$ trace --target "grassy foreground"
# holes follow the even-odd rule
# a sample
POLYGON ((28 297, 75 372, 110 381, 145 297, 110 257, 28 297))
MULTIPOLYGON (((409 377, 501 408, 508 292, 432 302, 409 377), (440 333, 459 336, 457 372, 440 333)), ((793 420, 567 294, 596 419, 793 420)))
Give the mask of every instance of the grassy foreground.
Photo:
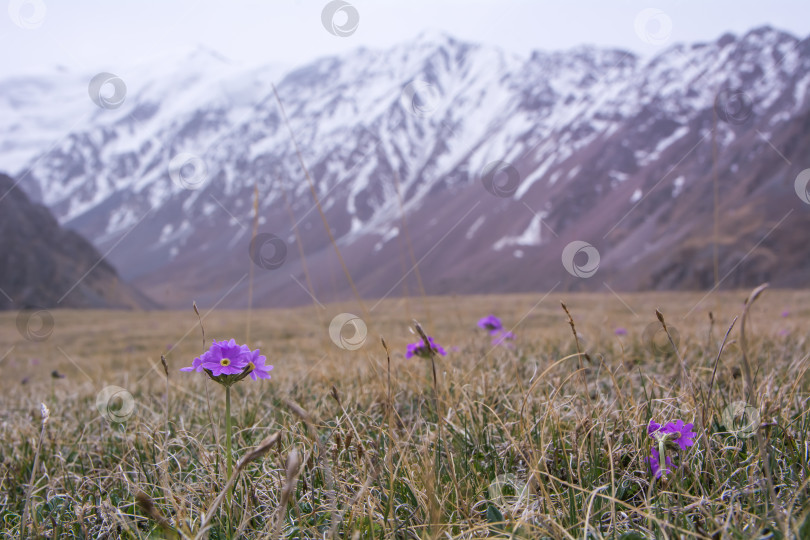
POLYGON ((145 313, 53 311, 41 330, 14 312, 0 315, 0 529, 8 538, 195 538, 330 538, 701 538, 810 537, 810 379, 808 375, 810 292, 766 290, 750 308, 742 341, 740 317, 717 355, 734 318, 742 315, 748 291, 715 293, 567 294, 388 300, 371 309, 373 302, 248 313, 201 309, 206 341, 232 338, 261 350, 275 367, 271 381, 244 380, 232 388, 233 453, 236 472, 232 497, 225 496, 224 389, 200 374, 178 372, 205 349, 194 311, 145 313), (647 459, 655 442, 647 433, 648 423, 678 420, 695 423, 696 443, 680 455, 672 473, 656 480, 647 459), (339 349, 328 335, 329 321, 347 311, 364 319, 369 335, 358 350, 339 349), (404 357, 405 345, 419 339, 408 331, 414 317, 449 353, 435 358, 436 382, 430 360, 404 357), (513 348, 495 346, 475 321, 492 312, 516 335, 513 348), (580 337, 576 339, 560 301, 565 302, 580 337), (656 307, 663 313, 669 335, 655 316, 656 307), (43 426, 40 403, 51 411, 43 426), (161 364, 160 354, 166 354, 168 379, 161 364), (390 363, 379 337, 390 348, 390 363))

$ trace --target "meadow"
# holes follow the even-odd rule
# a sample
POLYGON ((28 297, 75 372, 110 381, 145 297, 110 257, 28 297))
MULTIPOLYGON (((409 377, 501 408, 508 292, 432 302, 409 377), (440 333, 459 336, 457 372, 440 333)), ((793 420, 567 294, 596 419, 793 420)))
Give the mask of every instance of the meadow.
POLYGON ((390 299, 373 308, 354 302, 278 310, 199 310, 204 336, 196 312, 52 311, 44 329, 14 312, 0 313, 0 528, 6 538, 457 538, 810 538, 810 458, 809 377, 810 291, 766 290, 745 310, 750 291, 623 294, 568 293, 390 299), (202 373, 180 372, 216 340, 229 339, 260 349, 274 367, 270 381, 247 378, 233 385, 228 416, 222 387, 202 373), (364 341, 345 328, 338 346, 329 334, 330 321, 342 312, 358 315, 368 328, 364 341), (649 426, 679 421, 693 424, 693 444, 683 448, 649 426), (414 320, 448 353, 405 358, 407 344, 419 341, 414 320), (476 322, 492 313, 516 338, 498 345, 476 322), (226 416, 232 421, 233 471, 231 489, 227 487, 226 416), (649 458, 659 450, 659 477, 649 458))

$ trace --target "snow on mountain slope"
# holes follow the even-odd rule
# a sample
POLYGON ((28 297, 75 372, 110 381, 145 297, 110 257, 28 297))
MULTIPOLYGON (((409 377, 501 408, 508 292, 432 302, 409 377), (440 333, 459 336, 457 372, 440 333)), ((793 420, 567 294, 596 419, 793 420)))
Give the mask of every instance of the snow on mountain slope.
MULTIPOLYGON (((307 302, 310 297, 290 280, 304 269, 294 244, 299 237, 319 299, 345 297, 347 288, 273 91, 274 82, 328 223, 363 295, 386 295, 402 278, 403 254, 414 248, 413 261, 421 258, 430 292, 523 290, 565 282, 567 286, 588 286, 586 281, 570 282, 560 263, 562 238, 586 236, 617 254, 635 249, 627 243, 643 229, 658 230, 662 216, 688 208, 710 171, 712 140, 730 168, 746 153, 770 161, 772 153, 757 132, 781 139, 807 115, 808 42, 767 27, 739 37, 727 35, 712 43, 674 46, 647 60, 622 51, 583 47, 561 52, 534 52, 528 59, 433 33, 390 49, 323 58, 293 70, 237 66, 207 50, 116 74, 128 85, 123 106, 106 110, 76 96, 77 83, 25 82, 39 93, 4 93, 2 105, 22 119, 28 111, 39 110, 33 125, 49 123, 50 129, 23 128, 21 119, 1 133, 0 144, 15 146, 6 166, 14 168, 24 156, 30 170, 23 187, 50 207, 61 221, 93 239, 126 276, 171 304, 186 305, 191 297, 216 300, 236 283, 229 305, 245 305, 245 284, 238 280, 248 271, 254 186, 259 191, 260 230, 277 235, 288 245, 283 269, 260 273, 256 290, 259 304, 307 302), (504 164, 486 189, 482 178, 499 161, 504 164), (33 138, 53 144, 32 158, 33 138), (66 108, 35 109, 41 104, 62 99, 66 108), (655 189, 662 183, 668 186, 666 203, 655 189), (676 198, 672 197, 674 178, 682 178, 676 198), (516 185, 500 185, 512 172, 516 185)), ((604 253, 605 274, 628 259, 604 253)), ((636 278, 651 287, 650 265, 636 268, 636 278)), ((704 286, 685 275, 666 285, 704 286)), ((5 80, 0 87, 19 89, 21 82, 5 80)), ((723 185, 735 182, 735 175, 723 171, 723 185)), ((699 232, 692 230, 674 236, 682 240, 699 232)), ((734 201, 749 201, 750 191, 734 201)))
POLYGON ((4 120, 0 126, 0 153, 3 157, 3 168, 8 171, 19 171, 49 149, 54 143, 73 130, 80 127, 77 121, 79 117, 74 112, 87 107, 87 92, 83 78, 61 70, 54 73, 30 73, 0 80, 0 115, 4 120))

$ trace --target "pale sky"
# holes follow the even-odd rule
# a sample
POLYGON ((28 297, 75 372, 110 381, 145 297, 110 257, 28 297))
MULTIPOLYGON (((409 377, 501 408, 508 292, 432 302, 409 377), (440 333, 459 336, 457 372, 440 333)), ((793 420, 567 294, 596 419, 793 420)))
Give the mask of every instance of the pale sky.
POLYGON ((164 54, 175 54, 201 45, 217 51, 238 63, 298 65, 314 58, 363 46, 374 48, 385 47, 408 40, 426 30, 442 31, 466 41, 487 43, 524 55, 535 49, 560 50, 583 44, 617 47, 648 55, 675 43, 712 40, 729 31, 739 34, 759 25, 770 24, 804 38, 810 35, 810 0, 675 0, 655 2, 636 0, 339 0, 350 6, 337 10, 333 20, 339 27, 348 23, 353 9, 359 19, 345 37, 331 34, 321 21, 327 0, 3 0, 7 9, 0 13, 0 77, 27 71, 44 71, 59 65, 81 72, 110 71, 164 54))

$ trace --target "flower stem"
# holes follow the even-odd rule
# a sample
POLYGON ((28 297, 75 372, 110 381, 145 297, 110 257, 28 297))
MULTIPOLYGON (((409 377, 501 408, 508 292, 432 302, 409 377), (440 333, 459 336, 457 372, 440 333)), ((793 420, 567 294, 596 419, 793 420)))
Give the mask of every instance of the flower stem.
MULTIPOLYGON (((231 406, 230 386, 225 386, 225 408, 226 422, 225 426, 226 434, 226 440, 225 444, 226 450, 226 483, 229 481, 232 474, 232 430, 230 404, 231 406)), ((232 497, 232 486, 228 488, 227 497, 228 530, 229 530, 228 538, 232 538, 232 523, 231 519, 232 497)))
POLYGON ((665 467, 666 463, 665 458, 665 443, 666 437, 659 437, 658 441, 659 443, 659 470, 661 473, 662 477, 665 477, 668 471, 665 467))

